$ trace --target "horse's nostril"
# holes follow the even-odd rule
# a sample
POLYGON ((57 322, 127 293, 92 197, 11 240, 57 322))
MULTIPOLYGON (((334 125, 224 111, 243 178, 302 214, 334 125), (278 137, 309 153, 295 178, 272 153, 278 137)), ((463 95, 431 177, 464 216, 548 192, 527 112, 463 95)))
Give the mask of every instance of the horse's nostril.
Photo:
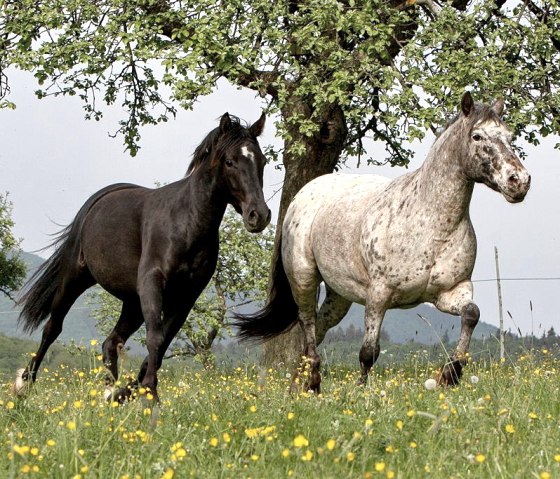
POLYGON ((515 184, 519 182, 519 178, 517 174, 513 174, 508 178, 508 182, 513 183, 515 184))
POLYGON ((256 221, 256 220, 258 216, 257 212, 255 210, 251 210, 249 213, 248 217, 249 221, 253 222, 256 221))

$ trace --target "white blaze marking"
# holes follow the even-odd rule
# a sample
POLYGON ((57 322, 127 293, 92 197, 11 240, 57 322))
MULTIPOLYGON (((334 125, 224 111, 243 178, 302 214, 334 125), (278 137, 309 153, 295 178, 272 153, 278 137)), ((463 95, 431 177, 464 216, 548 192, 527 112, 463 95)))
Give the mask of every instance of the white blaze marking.
POLYGON ((253 161, 255 160, 255 156, 253 152, 249 150, 247 146, 242 146, 241 151, 242 155, 247 158, 251 161, 253 161))

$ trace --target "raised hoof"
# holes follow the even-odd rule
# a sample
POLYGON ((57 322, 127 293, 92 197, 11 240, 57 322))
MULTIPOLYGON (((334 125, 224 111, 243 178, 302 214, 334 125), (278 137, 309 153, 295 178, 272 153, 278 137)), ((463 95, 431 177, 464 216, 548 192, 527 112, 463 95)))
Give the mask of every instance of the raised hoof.
POLYGON ((26 395, 29 391, 33 383, 28 377, 25 373, 26 372, 25 368, 19 368, 16 373, 16 378, 14 383, 12 387, 12 391, 14 395, 18 397, 22 397, 26 395))
POLYGON ((443 386, 457 386, 462 376, 463 363, 459 360, 455 360, 451 362, 444 365, 439 375, 437 380, 437 384, 443 386))

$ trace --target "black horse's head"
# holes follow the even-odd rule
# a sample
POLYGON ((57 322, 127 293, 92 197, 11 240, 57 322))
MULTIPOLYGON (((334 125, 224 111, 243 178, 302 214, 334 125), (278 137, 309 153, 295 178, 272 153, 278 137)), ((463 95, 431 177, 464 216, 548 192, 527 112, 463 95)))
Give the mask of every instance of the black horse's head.
POLYGON ((206 159, 219 182, 227 203, 231 204, 238 213, 242 215, 245 227, 250 232, 260 232, 270 223, 271 213, 264 199, 263 190, 263 174, 266 160, 260 148, 257 138, 263 132, 265 121, 264 112, 254 124, 248 127, 243 126, 238 118, 225 114, 221 117, 219 127, 212 131, 195 152, 193 161, 189 168, 188 175, 193 172, 202 159, 206 159))

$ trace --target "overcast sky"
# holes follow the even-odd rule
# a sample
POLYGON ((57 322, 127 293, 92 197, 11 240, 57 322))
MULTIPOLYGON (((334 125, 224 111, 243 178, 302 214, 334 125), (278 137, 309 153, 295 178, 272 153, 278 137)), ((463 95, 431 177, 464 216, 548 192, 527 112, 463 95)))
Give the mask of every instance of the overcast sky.
MULTIPOLYGON (((176 120, 157 126, 142 129, 141 151, 132 159, 124 150, 121 137, 112 138, 107 134, 116 130, 120 112, 118 108, 109 109, 101 122, 84 120, 82 105, 76 98, 50 98, 38 101, 33 94, 36 84, 30 75, 16 72, 10 75, 12 94, 10 99, 18 105, 16 111, 0 110, 0 192, 8 191, 12 202, 16 235, 22 239, 22 246, 25 251, 39 250, 51 242, 50 235, 69 223, 86 199, 97 190, 109 184, 124 181, 152 187, 155 182, 171 182, 183 177, 195 148, 209 131, 217 125, 217 120, 226 110, 252 123, 260 116, 262 103, 251 91, 236 89, 224 83, 215 93, 199 102, 192 112, 179 112, 176 120)), ((557 138, 548 138, 538 148, 527 146, 525 164, 532 176, 531 190, 523 203, 511 205, 500 195, 481 185, 477 185, 471 207, 471 216, 478 239, 478 255, 473 277, 475 284, 475 301, 480 307, 482 320, 498 326, 497 290, 495 281, 481 281, 495 278, 494 245, 499 249, 501 277, 507 279, 560 277, 560 232, 558 197, 560 174, 560 152, 553 148, 557 138)), ((553 326, 560 332, 556 297, 560 292, 560 280, 510 280, 501 283, 506 328, 539 334, 553 326)), ((281 187, 282 173, 269 164, 265 174, 265 195, 268 199, 281 187)), ((416 156, 408 169, 416 169, 422 162, 432 142, 431 138, 412 145, 416 156)), ((359 173, 374 173, 394 177, 407 172, 404 168, 361 166, 359 173)), ((276 142, 273 122, 270 118, 261 141, 261 146, 276 142)), ((383 146, 372 145, 370 156, 383 159, 383 146)), ((269 201, 275 219, 278 209, 279 193, 269 201)))

